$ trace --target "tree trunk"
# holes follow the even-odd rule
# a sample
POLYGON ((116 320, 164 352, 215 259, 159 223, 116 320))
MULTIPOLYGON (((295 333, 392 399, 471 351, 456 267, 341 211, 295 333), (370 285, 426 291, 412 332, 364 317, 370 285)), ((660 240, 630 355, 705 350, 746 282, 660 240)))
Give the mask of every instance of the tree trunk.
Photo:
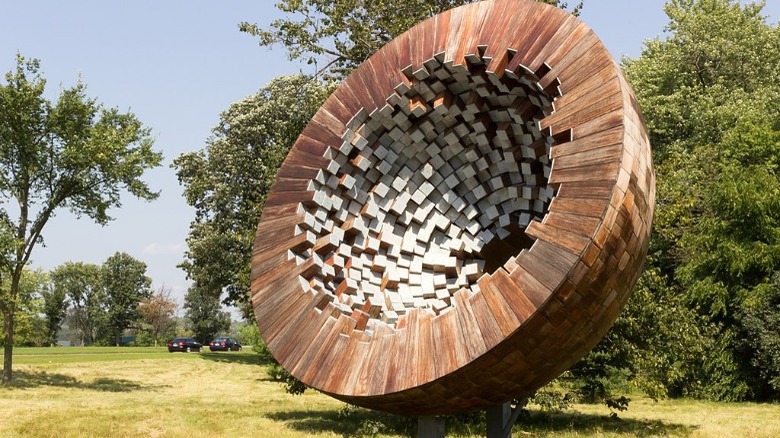
POLYGON ((5 339, 4 354, 2 384, 8 384, 12 379, 12 359, 13 349, 14 321, 15 311, 20 281, 23 271, 23 264, 18 264, 12 274, 11 280, 9 301, 8 305, 5 309, 4 316, 4 339, 5 339))
POLYGON ((4 314, 4 354, 3 367, 2 384, 8 384, 12 378, 12 364, 13 342, 13 326, 14 310, 15 306, 12 301, 11 305, 4 314))

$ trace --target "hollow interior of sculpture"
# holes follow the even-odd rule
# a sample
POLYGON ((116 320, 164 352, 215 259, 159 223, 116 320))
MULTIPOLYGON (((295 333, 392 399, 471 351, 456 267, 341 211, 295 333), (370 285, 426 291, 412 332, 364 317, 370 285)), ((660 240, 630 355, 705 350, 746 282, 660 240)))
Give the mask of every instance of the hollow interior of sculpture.
POLYGON ((479 276, 496 270, 533 243, 524 231, 531 220, 542 220, 557 190, 547 183, 550 172, 550 149, 554 140, 550 132, 540 131, 540 120, 554 110, 552 96, 539 85, 539 76, 522 66, 499 75, 485 70, 491 59, 478 55, 467 56, 467 65, 452 65, 441 52, 420 66, 410 66, 402 71, 410 81, 398 85, 382 107, 369 112, 362 108, 347 124, 340 145, 333 145, 325 154, 329 164, 309 184, 313 200, 300 205, 302 220, 295 233, 307 233, 306 243, 291 250, 289 256, 301 264, 312 258, 316 268, 299 277, 305 291, 322 291, 347 315, 368 314, 366 330, 374 330, 376 323, 393 325, 411 309, 419 308, 441 313, 452 305, 452 295, 461 288, 477 293, 479 276))

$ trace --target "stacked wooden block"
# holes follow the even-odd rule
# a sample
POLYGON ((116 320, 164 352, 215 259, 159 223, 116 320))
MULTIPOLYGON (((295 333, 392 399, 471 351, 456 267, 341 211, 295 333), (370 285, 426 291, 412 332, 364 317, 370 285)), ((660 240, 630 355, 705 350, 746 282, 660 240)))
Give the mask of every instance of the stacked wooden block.
POLYGON ((294 376, 310 386, 352 404, 408 415, 439 415, 487 407, 531 393, 574 364, 604 336, 628 298, 643 266, 649 240, 655 192, 650 146, 638 104, 614 59, 587 26, 565 11, 540 2, 523 0, 483 0, 448 11, 417 25, 381 49, 346 79, 318 110, 289 153, 268 196, 254 241, 251 286, 253 307, 260 331, 274 357, 294 376))
POLYGON ((403 69, 408 81, 399 84, 383 106, 368 113, 363 107, 347 123, 339 145, 326 149, 327 165, 319 171, 308 187, 313 193, 312 202, 301 203, 303 218, 295 233, 307 235, 304 243, 290 250, 289 257, 303 265, 310 257, 318 268, 302 278, 305 289, 324 292, 337 298, 333 303, 346 315, 370 309, 367 313, 379 316, 371 319, 368 329, 373 331, 376 318, 392 326, 412 308, 428 309, 438 314, 453 305, 453 294, 462 288, 478 292, 477 280, 486 266, 482 249, 495 239, 503 240, 544 216, 556 190, 546 183, 550 172, 550 151, 554 140, 549 130, 543 133, 538 124, 552 109, 553 98, 539 84, 539 78, 523 65, 502 76, 485 70, 490 60, 480 55, 488 48, 482 46, 466 65, 454 65, 442 51, 421 64, 403 69))

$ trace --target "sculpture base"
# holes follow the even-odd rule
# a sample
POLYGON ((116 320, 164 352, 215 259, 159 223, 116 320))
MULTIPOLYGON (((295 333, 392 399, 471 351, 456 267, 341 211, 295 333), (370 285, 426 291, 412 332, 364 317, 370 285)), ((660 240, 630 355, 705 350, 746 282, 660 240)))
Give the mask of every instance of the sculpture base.
MULTIPOLYGON (((486 438, 511 438, 511 434, 512 428, 518 417, 520 412, 528 401, 526 397, 513 409, 510 402, 496 405, 486 409, 486 438)), ((418 438, 445 438, 446 434, 445 417, 429 416, 420 416, 418 419, 418 438)))
POLYGON ((486 410, 486 421, 487 425, 486 436, 488 438, 511 438, 511 430, 514 423, 512 416, 512 410, 510 402, 507 402, 502 404, 491 407, 486 410))
POLYGON ((426 416, 420 416, 418 419, 418 438, 445 438, 445 421, 444 417, 426 416))

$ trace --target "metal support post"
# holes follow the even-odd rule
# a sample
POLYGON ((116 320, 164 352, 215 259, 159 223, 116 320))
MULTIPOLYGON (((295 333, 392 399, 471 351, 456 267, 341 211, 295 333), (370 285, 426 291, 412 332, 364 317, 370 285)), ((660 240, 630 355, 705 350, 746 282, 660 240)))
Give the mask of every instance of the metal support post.
POLYGON ((426 416, 418 417, 418 438, 445 438, 445 419, 442 417, 426 416))

